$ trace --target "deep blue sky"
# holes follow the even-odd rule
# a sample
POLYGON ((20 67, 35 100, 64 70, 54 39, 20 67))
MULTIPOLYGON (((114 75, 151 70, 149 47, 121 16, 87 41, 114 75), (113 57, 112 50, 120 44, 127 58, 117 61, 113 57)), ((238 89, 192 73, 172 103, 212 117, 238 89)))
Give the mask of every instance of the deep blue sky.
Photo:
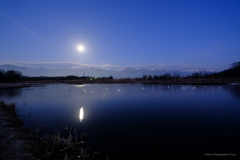
POLYGON ((88 0, 72 0, 68 1, 64 0, 51 1, 35 0, 28 1, 24 0, 0 0, 0 63, 25 62, 31 63, 42 62, 72 62, 102 66, 114 65, 123 67, 153 65, 159 65, 159 68, 166 66, 179 66, 175 69, 195 69, 220 70, 228 68, 232 62, 240 61, 240 0, 169 0, 159 1, 113 0, 109 1, 101 0, 92 1, 88 0), (79 44, 84 45, 86 50, 82 53, 79 53, 76 48, 79 44))

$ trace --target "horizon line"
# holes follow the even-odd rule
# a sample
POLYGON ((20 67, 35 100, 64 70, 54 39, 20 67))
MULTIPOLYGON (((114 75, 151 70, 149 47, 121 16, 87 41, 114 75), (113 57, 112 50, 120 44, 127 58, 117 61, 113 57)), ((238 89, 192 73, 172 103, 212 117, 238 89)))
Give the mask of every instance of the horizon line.
POLYGON ((101 65, 85 64, 74 62, 65 61, 63 62, 10 62, 0 63, 0 65, 11 65, 23 67, 23 66, 27 66, 38 67, 40 65, 44 65, 49 64, 49 65, 66 64, 74 65, 76 66, 66 67, 56 67, 40 66, 40 67, 41 68, 56 68, 75 69, 84 69, 81 67, 96 68, 107 70, 112 70, 119 71, 124 70, 128 68, 132 68, 136 70, 142 70, 140 69, 151 70, 162 70, 188 72, 192 72, 207 71, 214 72, 214 71, 218 72, 222 70, 206 69, 199 69, 202 67, 190 67, 193 65, 189 64, 175 64, 171 65, 151 64, 147 65, 129 66, 119 66, 110 64, 102 63, 101 65), (39 65, 38 66, 34 66, 35 65, 39 65))

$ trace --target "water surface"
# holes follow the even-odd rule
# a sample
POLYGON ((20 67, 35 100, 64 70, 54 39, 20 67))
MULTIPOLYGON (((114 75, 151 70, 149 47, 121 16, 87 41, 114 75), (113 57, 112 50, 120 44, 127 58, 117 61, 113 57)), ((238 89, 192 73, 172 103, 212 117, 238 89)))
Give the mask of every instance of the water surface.
POLYGON ((34 87, 18 89, 0 90, 0 100, 4 100, 8 103, 14 102, 19 106, 23 108, 25 114, 32 113, 33 117, 37 116, 41 124, 45 125, 49 128, 55 128, 61 131, 67 125, 76 127, 79 133, 87 132, 91 143, 94 144, 95 149, 101 153, 108 154, 109 159, 135 159, 154 158, 158 159, 161 157, 168 156, 170 160, 172 156, 179 157, 204 157, 204 153, 238 153, 240 138, 240 86, 219 86, 165 85, 123 84, 92 84, 80 85, 54 84, 43 87, 34 87), (84 113, 82 120, 78 119, 81 107, 84 113))

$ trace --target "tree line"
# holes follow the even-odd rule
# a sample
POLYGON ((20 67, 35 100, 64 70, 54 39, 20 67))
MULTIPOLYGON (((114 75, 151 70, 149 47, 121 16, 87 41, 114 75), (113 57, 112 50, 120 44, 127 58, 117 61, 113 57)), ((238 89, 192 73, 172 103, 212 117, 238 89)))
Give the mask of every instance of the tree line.
POLYGON ((229 69, 219 72, 220 73, 212 72, 202 71, 194 72, 190 75, 186 76, 182 76, 177 73, 173 73, 173 75, 166 73, 162 75, 153 75, 155 76, 149 75, 143 75, 142 79, 157 80, 161 80, 184 79, 200 79, 217 78, 227 78, 240 77, 240 60, 239 62, 235 62, 230 65, 229 69))
POLYGON ((74 80, 78 79, 87 80, 97 80, 113 79, 113 77, 111 74, 109 77, 103 76, 105 77, 96 77, 98 78, 86 76, 79 77, 74 75, 62 76, 48 77, 44 76, 34 77, 27 76, 23 76, 21 72, 13 70, 11 70, 5 71, 0 69, 0 83, 12 83, 22 81, 33 81, 50 80, 74 80))
POLYGON ((150 75, 146 76, 148 75, 143 75, 142 79, 157 80, 163 80, 178 79, 194 78, 192 79, 200 78, 207 78, 213 73, 204 71, 198 71, 200 72, 195 72, 188 76, 181 76, 181 75, 177 73, 173 73, 172 76, 170 73, 166 73, 162 75, 153 75, 155 76, 150 75))
MULTIPOLYGON (((177 73, 173 73, 172 76, 170 73, 166 73, 162 75, 153 75, 155 76, 149 75, 143 75, 142 78, 134 78, 137 79, 161 80, 165 80, 184 79, 200 79, 205 78, 203 79, 214 78, 225 78, 240 77, 240 61, 232 63, 229 69, 222 71, 218 73, 214 72, 210 72, 202 71, 195 72, 190 75, 184 77, 177 73)), ((73 75, 64 76, 50 77, 41 76, 39 77, 35 77, 23 76, 21 72, 12 70, 5 71, 0 69, 0 82, 2 83, 6 82, 13 83, 11 82, 26 81, 31 81, 50 80, 74 80, 78 79, 87 80, 102 80, 113 79, 113 77, 111 74, 109 77, 103 76, 105 77, 94 77, 84 76, 80 77, 73 75)), ((126 79, 130 79, 132 78, 128 78, 126 79)))
POLYGON ((11 70, 5 71, 0 69, 0 82, 16 82, 20 80, 22 76, 22 73, 18 71, 11 70))

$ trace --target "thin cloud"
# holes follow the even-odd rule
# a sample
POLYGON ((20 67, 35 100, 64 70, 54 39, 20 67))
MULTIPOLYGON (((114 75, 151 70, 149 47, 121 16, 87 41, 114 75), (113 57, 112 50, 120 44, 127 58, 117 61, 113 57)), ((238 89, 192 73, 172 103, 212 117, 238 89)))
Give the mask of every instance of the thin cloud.
POLYGON ((103 68, 107 67, 106 68, 110 67, 113 68, 119 68, 120 66, 110 64, 106 64, 104 63, 100 65, 99 66, 99 67, 103 68))
POLYGON ((110 64, 106 64, 104 63, 100 65, 89 64, 85 64, 73 62, 68 62, 68 61, 66 62, 11 62, 5 63, 3 64, 8 64, 20 66, 27 66, 40 67, 59 68, 65 68, 78 69, 82 68, 91 67, 109 70, 113 70, 118 71, 123 70, 129 67, 131 67, 137 69, 157 70, 177 70, 186 71, 194 69, 195 70, 208 70, 210 69, 197 67, 195 65, 189 64, 185 64, 163 65, 157 64, 138 66, 119 66, 110 64))
POLYGON ((37 35, 26 27, 24 26, 20 23, 14 19, 7 15, 1 11, 0 10, 0 15, 1 15, 10 21, 24 30, 29 33, 33 36, 41 41, 46 44, 48 44, 46 41, 37 35))
POLYGON ((139 66, 135 66, 135 68, 152 69, 180 69, 192 67, 192 65, 190 64, 180 64, 166 65, 157 64, 153 64, 151 65, 145 65, 139 66))
POLYGON ((51 65, 58 64, 62 65, 60 64, 64 65, 64 64, 79 65, 89 67, 97 67, 100 65, 86 64, 79 63, 73 62, 8 62, 3 64, 21 65, 21 66, 28 65, 51 65))

